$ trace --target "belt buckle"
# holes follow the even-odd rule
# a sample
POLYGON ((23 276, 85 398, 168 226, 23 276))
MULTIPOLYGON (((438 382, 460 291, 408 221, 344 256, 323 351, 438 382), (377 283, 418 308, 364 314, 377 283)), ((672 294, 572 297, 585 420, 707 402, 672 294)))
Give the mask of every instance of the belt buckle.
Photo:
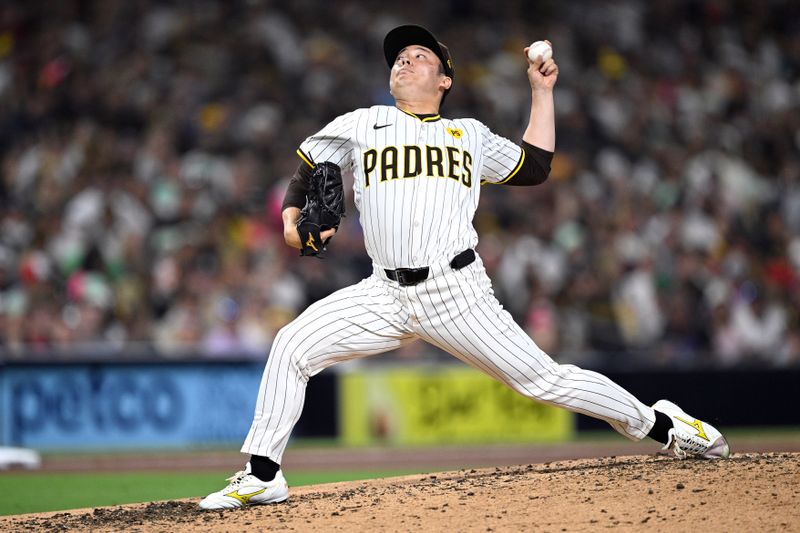
POLYGON ((429 274, 429 269, 427 266, 422 268, 405 268, 394 270, 398 283, 402 286, 414 286, 426 280, 429 274))
POLYGON ((397 269, 396 271, 397 279, 398 283, 402 286, 408 286, 415 285, 417 282, 413 280, 410 275, 407 279, 406 275, 413 273, 408 269, 397 269))

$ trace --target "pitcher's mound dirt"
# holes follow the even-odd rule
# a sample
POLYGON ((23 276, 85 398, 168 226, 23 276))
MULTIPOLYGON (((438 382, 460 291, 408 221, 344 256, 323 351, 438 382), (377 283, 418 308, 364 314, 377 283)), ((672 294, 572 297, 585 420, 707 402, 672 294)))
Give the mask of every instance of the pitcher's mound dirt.
POLYGON ((0 518, 1 531, 135 531, 144 532, 289 530, 294 531, 413 531, 590 531, 612 527, 625 530, 701 531, 800 531, 800 453, 771 453, 767 454, 735 454, 729 461, 680 460, 662 456, 635 456, 556 462, 536 465, 450 472, 375 480, 321 485, 293 489, 288 503, 229 511, 199 511, 196 499, 0 518))

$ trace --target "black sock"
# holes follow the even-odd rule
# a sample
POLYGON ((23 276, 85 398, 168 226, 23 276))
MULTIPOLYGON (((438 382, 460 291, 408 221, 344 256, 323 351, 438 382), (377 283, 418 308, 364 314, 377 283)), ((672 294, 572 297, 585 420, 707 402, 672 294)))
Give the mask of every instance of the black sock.
POLYGON ((663 444, 666 444, 668 440, 668 431, 674 427, 669 416, 658 411, 654 411, 656 416, 656 421, 647 436, 663 444))
POLYGON ((263 481, 267 482, 273 480, 280 467, 278 464, 266 457, 254 455, 252 455, 250 459, 251 470, 253 475, 263 481))

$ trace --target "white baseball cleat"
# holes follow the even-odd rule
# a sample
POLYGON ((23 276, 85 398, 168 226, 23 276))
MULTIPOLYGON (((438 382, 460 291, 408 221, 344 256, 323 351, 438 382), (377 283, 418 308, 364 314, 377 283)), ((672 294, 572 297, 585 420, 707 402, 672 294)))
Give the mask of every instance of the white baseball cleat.
POLYGON ((702 457, 708 459, 727 458, 730 454, 730 448, 726 440, 718 430, 709 424, 690 416, 674 403, 662 399, 655 403, 652 408, 670 417, 674 427, 668 431, 668 443, 661 449, 666 450, 672 450, 675 455, 682 459, 688 456, 702 457))
POLYGON ((284 502, 288 497, 288 485, 280 469, 272 481, 265 482, 251 474, 249 461, 244 471, 240 471, 228 479, 229 483, 224 489, 210 494, 203 499, 199 505, 202 509, 225 509, 240 508, 244 506, 284 502))

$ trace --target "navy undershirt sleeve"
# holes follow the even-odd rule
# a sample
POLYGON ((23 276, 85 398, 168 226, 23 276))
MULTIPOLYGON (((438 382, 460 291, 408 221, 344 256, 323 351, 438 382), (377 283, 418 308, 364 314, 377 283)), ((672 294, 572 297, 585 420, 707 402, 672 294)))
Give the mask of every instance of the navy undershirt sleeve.
POLYGON ((282 212, 289 207, 295 207, 302 209, 306 203, 306 196, 309 189, 309 180, 313 173, 313 169, 306 162, 301 162, 297 170, 291 179, 284 198, 281 210, 282 212))
POLYGON ((540 148, 523 141, 519 144, 525 153, 525 158, 518 172, 510 179, 502 184, 504 185, 517 186, 529 186, 538 185, 546 181, 551 169, 551 163, 554 153, 540 148))

